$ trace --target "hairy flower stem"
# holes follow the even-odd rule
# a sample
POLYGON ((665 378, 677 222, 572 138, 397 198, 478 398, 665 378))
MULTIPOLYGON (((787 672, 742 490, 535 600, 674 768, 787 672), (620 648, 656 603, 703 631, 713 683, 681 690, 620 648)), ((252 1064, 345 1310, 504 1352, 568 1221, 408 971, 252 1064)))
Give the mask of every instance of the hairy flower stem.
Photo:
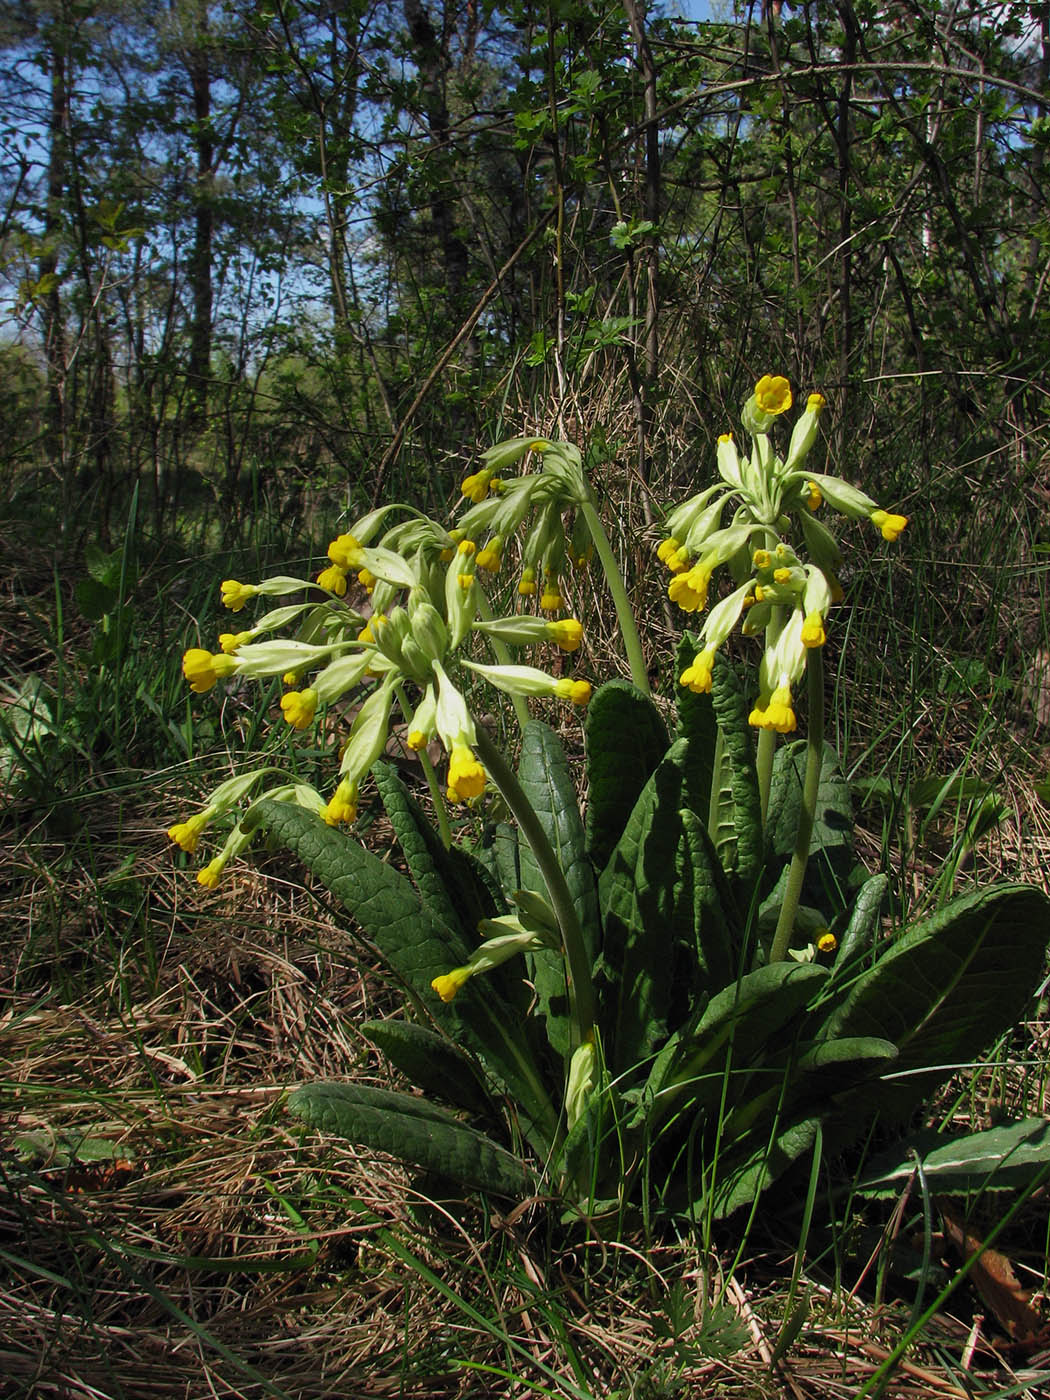
MULTIPOLYGON (((446 801, 435 771, 425 747, 416 751, 428 785, 441 841, 446 850, 450 849, 452 844, 452 835, 448 817, 446 801)), ((413 712, 408 702, 401 684, 395 684, 394 690, 404 719, 409 721, 413 712)))
POLYGON ((770 954, 770 962, 782 961, 787 957, 806 870, 815 819, 824 750, 824 708, 822 648, 816 647, 807 653, 808 711, 808 730, 806 764, 798 829, 784 896, 770 954))
POLYGON ((577 913, 559 861, 534 809, 508 762, 481 725, 476 730, 476 752, 504 798, 530 848, 542 875, 561 933, 570 1010, 570 1052, 593 1036, 594 1016, 594 995, 590 966, 577 913))
POLYGON ((586 495, 578 507, 585 521, 606 580, 614 605, 634 685, 645 695, 650 695, 647 667, 632 608, 620 569, 596 507, 593 496, 588 483, 586 495))

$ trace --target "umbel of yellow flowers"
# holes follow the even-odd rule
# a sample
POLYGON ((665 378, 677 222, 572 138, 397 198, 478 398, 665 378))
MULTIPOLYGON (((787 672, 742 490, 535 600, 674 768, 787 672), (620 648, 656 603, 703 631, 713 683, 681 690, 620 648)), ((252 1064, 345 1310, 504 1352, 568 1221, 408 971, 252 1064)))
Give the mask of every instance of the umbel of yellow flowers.
MULTIPOLYGON (((253 599, 308 593, 312 600, 278 607, 241 631, 220 634, 218 651, 193 646, 183 656, 183 670, 193 692, 203 694, 223 680, 283 678, 289 688, 279 701, 282 717, 295 732, 307 731, 341 702, 357 710, 341 745, 337 783, 327 801, 306 783, 284 783, 256 795, 267 767, 221 785, 197 813, 171 827, 169 835, 182 849, 192 853, 210 823, 231 820, 245 799, 275 798, 304 805, 332 825, 356 820, 359 787, 386 747, 396 706, 406 722, 409 748, 424 752, 436 738, 448 753, 447 801, 470 802, 484 793, 488 776, 476 753, 476 725, 458 677, 470 672, 517 698, 539 697, 586 705, 592 689, 586 681, 504 661, 508 648, 556 647, 566 655, 580 650, 583 628, 574 617, 494 616, 478 569, 497 570, 502 542, 527 523, 538 501, 541 518, 529 525, 522 551, 546 572, 544 612, 561 612, 562 600, 554 572, 560 558, 556 527, 570 502, 580 464, 577 450, 564 443, 552 453, 551 470, 530 475, 527 487, 508 493, 517 497, 513 511, 497 512, 499 529, 481 552, 465 527, 452 531, 395 504, 372 512, 329 543, 327 564, 314 580, 281 575, 254 584, 225 579, 220 590, 224 606, 240 614, 253 599), (495 650, 497 664, 479 664, 467 654, 480 645, 495 650), (368 617, 348 602, 353 573, 368 617), (275 635, 293 623, 296 637, 275 635), (393 513, 409 515, 390 525, 393 513)), ((530 438, 491 450, 486 467, 466 494, 483 503, 494 486, 496 469, 529 451, 553 446, 530 438)), ((197 876, 203 885, 214 886, 227 862, 248 844, 247 808, 219 853, 197 876)), ((492 514, 491 509, 463 522, 475 533, 492 514)))
POLYGON ((667 534, 657 547, 658 558, 671 570, 668 597, 687 613, 705 610, 712 576, 726 564, 739 585, 710 610, 700 632, 701 649, 679 677, 680 683, 699 693, 711 690, 714 658, 739 621, 745 635, 765 634, 765 648, 759 672, 759 695, 748 719, 757 727, 788 734, 796 728, 792 691, 804 672, 807 650, 825 645, 828 609, 842 597, 837 575, 842 558, 833 532, 815 515, 823 504, 852 519, 870 519, 887 541, 895 541, 907 524, 906 517, 885 511, 865 493, 838 477, 811 472, 805 462, 816 442, 825 399, 812 392, 793 427, 784 457, 775 453, 770 434, 777 419, 792 407, 793 397, 786 377, 765 374, 742 409, 742 423, 752 442, 750 454, 742 455, 731 433, 721 434, 716 445, 718 481, 672 510, 666 522, 667 534), (792 540, 805 549, 806 559, 799 556, 792 540))

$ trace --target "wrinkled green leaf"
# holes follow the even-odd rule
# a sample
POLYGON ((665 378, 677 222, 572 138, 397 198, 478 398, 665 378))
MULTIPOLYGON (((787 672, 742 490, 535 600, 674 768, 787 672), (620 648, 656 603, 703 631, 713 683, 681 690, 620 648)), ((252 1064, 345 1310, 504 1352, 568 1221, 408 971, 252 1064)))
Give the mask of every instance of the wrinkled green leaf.
POLYGON ((463 939, 431 912, 407 878, 366 850, 355 839, 327 826, 314 814, 289 803, 262 802, 254 810, 260 825, 295 854, 349 911, 362 930, 418 1000, 451 1037, 479 1058, 498 1085, 509 1093, 522 1117, 522 1129, 539 1150, 546 1150, 555 1135, 558 1121, 518 1019, 489 979, 479 979, 480 987, 469 984, 451 1005, 442 1004, 431 988, 431 979, 467 961, 468 953, 463 939))
POLYGON ((721 738, 721 746, 715 819, 711 835, 722 866, 744 894, 748 893, 762 871, 764 842, 753 733, 747 721, 748 709, 743 688, 731 666, 720 657, 713 668, 711 699, 721 738))
POLYGON ((999 885, 961 896, 942 910, 906 931, 856 983, 843 1002, 825 1021, 823 1037, 879 1036, 897 1045, 900 1055, 891 1077, 869 1087, 862 1102, 850 1106, 851 1119, 858 1132, 878 1111, 891 1119, 903 1119, 950 1075, 953 1063, 967 1063, 1018 1020, 1041 975, 1050 934, 1050 900, 1036 888, 1023 885, 999 885))
POLYGON ((329 1134, 380 1151, 473 1188, 516 1197, 530 1189, 530 1176, 522 1162, 490 1139, 463 1124, 447 1112, 415 1096, 354 1084, 322 1081, 300 1087, 289 1096, 288 1107, 295 1116, 329 1134))
POLYGON ((417 1023, 393 1018, 363 1022, 358 1028, 411 1083, 426 1093, 475 1112, 484 1112, 492 1106, 468 1057, 447 1038, 417 1023))
POLYGON ((666 727, 653 701, 628 682, 613 679, 599 688, 588 705, 585 723, 588 782, 586 828, 587 850, 596 868, 603 869, 622 834, 638 796, 668 748, 666 727))
POLYGON ((1029 1118, 980 1132, 951 1136, 930 1129, 907 1138, 872 1160, 853 1186, 866 1194, 898 1194, 905 1183, 914 1175, 918 1161, 931 1191, 954 1195, 975 1191, 1027 1189, 1050 1176, 1050 1119, 1029 1118))
MULTIPOLYGON (((588 955, 593 961, 597 944, 598 912, 594 873, 587 855, 585 834, 572 773, 561 741, 550 727, 538 721, 531 721, 525 726, 517 776, 558 858, 579 919, 588 955)), ((530 955, 540 1012, 546 1019, 548 1036, 553 1047, 563 1055, 569 1049, 570 1032, 564 958, 560 951, 546 950, 530 955)), ((522 887, 546 895, 546 888, 530 848, 519 836, 518 855, 522 887)))
MULTIPOLYGON (((801 901, 824 911, 830 920, 844 907, 846 886, 855 861, 853 837, 854 819, 848 784, 842 774, 834 747, 825 743, 810 852, 801 901)), ((767 848, 777 864, 791 860, 801 816, 802 795, 807 757, 805 740, 781 746, 776 753, 773 766, 766 832, 767 848)))

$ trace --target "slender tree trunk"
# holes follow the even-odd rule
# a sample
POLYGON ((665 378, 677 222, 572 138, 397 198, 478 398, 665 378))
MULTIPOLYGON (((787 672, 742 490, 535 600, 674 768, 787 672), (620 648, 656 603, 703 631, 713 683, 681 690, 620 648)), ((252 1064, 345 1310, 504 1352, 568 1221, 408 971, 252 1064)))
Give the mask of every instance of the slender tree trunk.
POLYGON ((192 299, 192 313, 188 372, 189 390, 189 419, 192 427, 202 427, 207 417, 212 341, 212 311, 213 307, 212 262, 214 227, 213 183, 215 150, 211 116, 211 81, 207 0, 199 0, 193 45, 186 59, 192 90, 196 165, 193 197, 194 211, 194 238, 188 266, 192 299))

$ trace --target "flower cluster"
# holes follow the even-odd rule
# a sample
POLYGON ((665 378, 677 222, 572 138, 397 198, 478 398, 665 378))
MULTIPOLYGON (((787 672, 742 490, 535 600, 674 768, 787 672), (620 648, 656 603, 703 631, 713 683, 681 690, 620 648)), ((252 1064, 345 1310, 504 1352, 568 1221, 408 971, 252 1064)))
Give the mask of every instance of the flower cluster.
MULTIPOLYGON (((484 527, 471 510, 454 532, 414 512, 389 526, 390 506, 372 512, 329 543, 327 566, 312 580, 281 575, 252 585, 226 579, 221 586, 222 602, 238 613, 254 598, 308 593, 312 600, 279 607, 238 633, 221 633, 216 653, 196 646, 185 653, 182 668, 192 690, 199 695, 229 677, 260 679, 281 676, 289 687, 279 702, 284 721, 295 731, 307 731, 338 701, 354 716, 341 747, 338 780, 327 801, 306 784, 285 784, 260 796, 300 802, 332 825, 355 820, 361 783, 387 746, 396 706, 407 724, 407 745, 422 755, 438 740, 448 757, 446 800, 457 804, 481 797, 488 777, 476 754, 477 726, 457 675, 477 675, 522 703, 530 696, 587 704, 590 683, 507 661, 507 649, 552 645, 567 655, 580 649, 584 629, 574 617, 494 616, 483 586, 482 572, 497 567, 500 547, 536 509, 544 514, 545 544, 531 555, 559 596, 540 600, 544 612, 563 608, 552 561, 565 553, 551 522, 565 507, 568 480, 579 467, 579 454, 567 445, 518 439, 486 453, 486 466, 463 489, 495 524, 487 546, 479 551, 471 535, 484 527), (529 486, 492 493, 497 468, 540 446, 552 450, 554 470, 525 478, 529 486), (467 655, 474 639, 487 645, 499 664, 483 664, 467 655), (359 609, 349 603, 352 573, 363 592, 359 609), (280 639, 271 635, 296 622, 298 636, 280 639)), ((258 786, 261 770, 217 788, 201 811, 172 827, 168 835, 183 849, 193 852, 206 825, 229 815, 258 786)), ((197 878, 213 886, 224 866, 250 839, 250 807, 241 817, 222 852, 197 878)))
POLYGON ((739 585, 709 611, 700 634, 701 649, 679 677, 680 683, 699 693, 711 690, 714 658, 741 618, 744 635, 765 634, 765 649, 759 671, 759 696, 749 717, 752 726, 785 734, 796 728, 792 691, 805 671, 807 651, 824 645, 828 610, 842 596, 837 574, 842 559, 833 532, 815 516, 824 503, 847 517, 870 520, 887 540, 895 541, 908 522, 905 517, 885 511, 863 492, 838 477, 809 472, 804 464, 817 439, 819 421, 825 402, 819 393, 810 394, 803 412, 795 422, 784 458, 775 454, 769 435, 776 419, 792 406, 791 386, 783 376, 764 375, 742 411, 742 423, 752 439, 751 455, 743 457, 730 433, 719 436, 716 449, 718 481, 672 510, 656 554, 672 573, 667 595, 686 613, 705 610, 712 574, 726 564, 739 585), (789 541, 795 533, 808 556, 803 560, 789 541))

